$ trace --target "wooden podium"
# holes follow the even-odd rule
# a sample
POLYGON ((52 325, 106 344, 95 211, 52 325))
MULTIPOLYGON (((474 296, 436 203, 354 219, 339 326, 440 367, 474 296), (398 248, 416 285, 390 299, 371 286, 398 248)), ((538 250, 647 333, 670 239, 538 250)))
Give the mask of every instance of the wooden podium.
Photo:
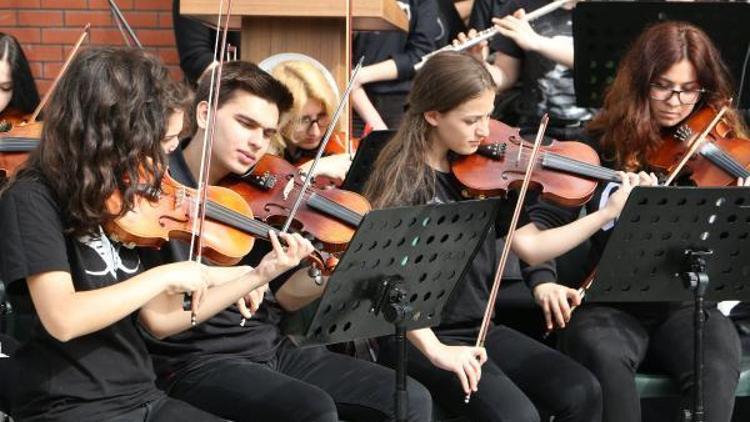
MULTIPOLYGON (((342 93, 346 83, 347 55, 345 50, 346 40, 346 14, 347 0, 233 0, 231 28, 241 30, 241 59, 257 63, 274 54, 289 52, 305 54, 318 60, 332 72, 342 93)), ((393 0, 352 0, 353 30, 408 30, 408 18, 393 0)), ((216 25, 219 0, 181 0, 180 14, 200 20, 212 26, 216 25)))

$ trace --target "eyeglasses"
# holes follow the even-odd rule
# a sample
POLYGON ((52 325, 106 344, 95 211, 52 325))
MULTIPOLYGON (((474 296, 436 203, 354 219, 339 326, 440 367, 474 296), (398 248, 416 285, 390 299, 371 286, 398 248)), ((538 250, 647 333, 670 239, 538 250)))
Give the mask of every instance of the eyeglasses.
POLYGON ((702 88, 701 89, 683 90, 676 90, 654 83, 650 83, 650 98, 660 101, 667 101, 676 93, 680 103, 684 105, 689 105, 696 104, 706 90, 702 88))
POLYGON ((318 117, 314 119, 309 116, 304 116, 298 119, 296 123, 296 129, 299 130, 309 131, 312 127, 313 124, 317 124, 320 129, 323 130, 327 129, 331 122, 330 117, 326 114, 321 114, 323 115, 318 115, 318 117))

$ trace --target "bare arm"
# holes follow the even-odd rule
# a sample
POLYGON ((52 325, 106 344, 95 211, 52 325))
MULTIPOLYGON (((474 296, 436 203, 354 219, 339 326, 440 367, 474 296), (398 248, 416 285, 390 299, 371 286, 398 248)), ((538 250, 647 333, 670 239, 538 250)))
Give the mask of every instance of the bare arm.
POLYGON ((479 381, 481 377, 481 367, 487 359, 486 350, 482 348, 467 346, 449 346, 442 343, 430 328, 407 331, 407 337, 414 346, 437 367, 454 373, 459 379, 466 394, 477 391, 479 381))
MULTIPOLYGON (((291 235, 282 233, 281 237, 286 243, 286 249, 282 247, 275 233, 270 234, 273 250, 268 253, 254 270, 249 267, 206 267, 209 281, 213 285, 217 285, 217 280, 222 280, 222 284, 209 290, 206 294, 201 306, 201 310, 196 316, 198 321, 204 321, 237 301, 257 288, 266 284, 274 278, 298 264, 302 258, 312 253, 312 245, 298 234, 291 235)), ((140 319, 146 329, 157 338, 163 338, 177 333, 189 328, 191 323, 189 315, 181 309, 181 298, 162 295, 153 300, 140 311, 140 319)))
POLYGON ((630 193, 635 186, 642 185, 654 185, 658 183, 655 175, 642 172, 638 174, 619 172, 623 181, 621 186, 609 199, 604 207, 593 213, 563 226, 544 230, 540 230, 532 223, 526 225, 517 230, 514 237, 512 247, 518 256, 529 264, 534 265, 557 257, 567 252, 587 239, 612 220, 618 217, 624 206, 630 193))
POLYGON ((130 315, 154 297, 163 292, 176 293, 200 289, 205 283, 200 270, 194 265, 180 263, 157 267, 139 274, 125 281, 94 290, 76 291, 70 273, 63 271, 44 272, 27 277, 27 283, 34 306, 45 329, 56 339, 63 342, 100 330, 130 315))
POLYGON ((278 290, 274 295, 280 306, 287 312, 293 312, 298 310, 310 303, 322 295, 329 277, 323 277, 323 281, 322 285, 317 285, 310 277, 307 273, 307 269, 300 269, 291 276, 278 290))
MULTIPOLYGON (((268 282, 248 266, 240 267, 207 267, 207 277, 228 280, 232 280, 220 286, 214 287, 207 291, 201 305, 200 311, 195 315, 198 323, 203 322, 233 304, 239 298, 249 293, 254 289, 268 282)), ((162 338, 174 335, 191 327, 191 314, 182 310, 182 295, 158 295, 144 306, 139 313, 139 320, 146 329, 157 338, 162 338)))
POLYGON ((520 9, 513 14, 502 18, 493 18, 493 22, 503 36, 510 38, 521 48, 526 51, 535 52, 555 62, 572 69, 574 48, 571 37, 547 37, 537 34, 525 18, 525 13, 523 9, 520 9))
POLYGON ((352 105, 355 111, 364 122, 370 125, 375 130, 385 130, 389 128, 387 126, 362 87, 356 87, 352 92, 352 105))

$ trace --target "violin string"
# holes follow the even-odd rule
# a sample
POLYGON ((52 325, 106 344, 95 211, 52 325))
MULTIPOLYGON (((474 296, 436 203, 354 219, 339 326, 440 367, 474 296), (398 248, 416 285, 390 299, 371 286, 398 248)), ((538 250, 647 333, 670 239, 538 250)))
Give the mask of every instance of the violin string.
POLYGON ((740 177, 745 178, 750 177, 750 172, 746 169, 729 154, 717 146, 713 145, 715 147, 710 150, 705 152, 700 152, 703 156, 734 177, 738 178, 740 177))
MULTIPOLYGON (((209 199, 206 202, 206 210, 210 217, 228 224, 234 228, 243 230, 253 235, 268 239, 268 231, 273 229, 273 227, 256 219, 249 217, 237 211, 209 199)), ((189 194, 187 195, 191 200, 191 204, 195 206, 197 199, 189 194)))
MULTIPOLYGON (((620 179, 616 171, 600 166, 595 165, 561 155, 549 152, 545 152, 540 155, 535 164, 544 164, 546 160, 548 164, 556 163, 561 166, 565 166, 567 170, 573 173, 581 173, 605 180, 611 180, 616 181, 620 179)), ((528 160, 530 153, 529 148, 524 148, 521 155, 522 159, 520 165, 528 160)))
POLYGON ((355 226, 358 226, 362 219, 363 215, 340 204, 326 197, 319 194, 311 193, 308 199, 308 205, 315 207, 326 208, 323 210, 355 226))

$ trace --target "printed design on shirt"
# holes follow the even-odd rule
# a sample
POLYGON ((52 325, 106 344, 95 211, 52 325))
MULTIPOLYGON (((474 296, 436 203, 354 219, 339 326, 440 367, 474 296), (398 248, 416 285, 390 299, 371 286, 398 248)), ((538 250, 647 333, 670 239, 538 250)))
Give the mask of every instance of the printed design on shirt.
MULTIPOLYGON (((609 182, 605 187, 601 195, 599 200, 598 209, 601 209, 605 207, 611 195, 619 189, 620 185, 619 183, 609 182)), ((602 226, 601 230, 606 232, 612 229, 616 223, 617 219, 615 219, 602 226)))
MULTIPOLYGON (((103 276, 108 274, 117 280, 117 272, 120 271, 128 275, 136 273, 139 269, 140 265, 140 261, 136 254, 135 262, 131 263, 132 267, 128 267, 123 261, 120 252, 122 245, 118 244, 113 244, 100 227, 100 233, 95 236, 86 235, 78 238, 79 242, 94 251, 101 260, 105 267, 100 270, 96 270, 85 268, 86 274, 93 276, 103 276)), ((91 262, 86 262, 87 268, 91 262)))

